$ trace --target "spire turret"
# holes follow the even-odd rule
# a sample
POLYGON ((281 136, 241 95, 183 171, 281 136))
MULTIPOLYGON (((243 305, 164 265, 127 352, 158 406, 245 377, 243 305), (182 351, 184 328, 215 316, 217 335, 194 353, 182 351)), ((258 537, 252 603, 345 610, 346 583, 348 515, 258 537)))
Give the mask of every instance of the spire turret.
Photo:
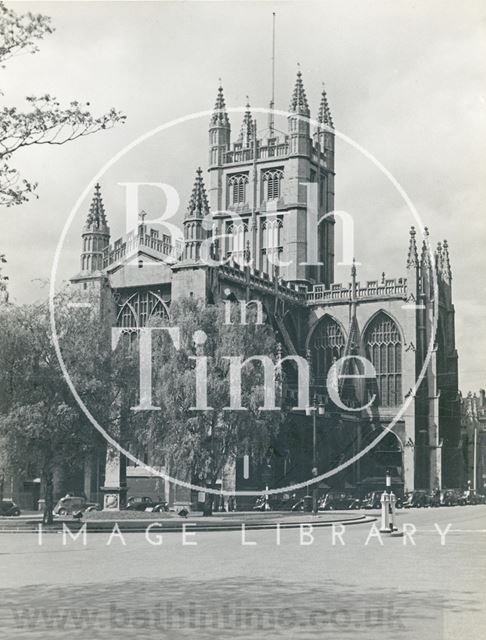
POLYGON ((253 137, 253 123, 248 96, 247 98, 246 110, 245 112, 239 137, 239 141, 245 146, 251 146, 253 137))
POLYGON ((422 244, 420 260, 421 286, 421 291, 422 293, 430 296, 433 284, 432 275, 432 264, 430 251, 429 232, 428 228, 424 227, 424 238, 422 244))
POLYGON ((318 115, 318 121, 319 125, 323 125, 323 128, 327 127, 333 129, 334 129, 334 125, 329 105, 325 88, 323 87, 318 115))
POLYGON ((310 116, 310 112, 302 80, 302 74, 299 68, 295 85, 289 107, 288 126, 290 141, 290 151, 291 155, 303 155, 308 156, 310 153, 311 140, 310 139, 310 127, 308 119, 310 116))
POLYGON ((205 216, 209 214, 209 206, 203 179, 202 174, 202 169, 199 167, 196 172, 196 176, 192 192, 184 221, 184 260, 189 261, 199 261, 201 257, 201 247, 202 243, 206 238, 207 233, 203 226, 203 220, 205 216))
POLYGON ((95 186, 95 190, 86 221, 85 226, 85 230, 102 231, 107 230, 109 235, 109 230, 106 218, 104 206, 101 194, 101 188, 99 182, 95 186))
POLYGON ((435 254, 435 268, 438 275, 441 271, 442 263, 442 246, 441 242, 438 242, 437 247, 435 254))
MULTIPOLYGON (((229 150, 231 137, 231 128, 230 123, 226 109, 225 101, 223 93, 223 89, 220 82, 216 99, 214 110, 211 118, 209 130, 209 167, 219 167, 223 164, 225 152, 229 150)), ((221 206, 221 202, 218 206, 218 210, 221 206)))
POLYGON ((451 269, 449 253, 448 244, 447 240, 443 240, 443 244, 441 270, 443 275, 446 280, 450 282, 452 279, 452 273, 451 269))
POLYGON ((408 252, 407 261, 407 269, 417 268, 419 264, 417 247, 416 242, 416 238, 415 240, 416 234, 415 228, 413 225, 410 230, 410 236, 408 252))
POLYGON ((422 243, 421 256, 421 266, 422 270, 430 269, 431 263, 430 257, 429 236, 429 231, 426 226, 424 229, 424 239, 422 243))
POLYGON ((211 126, 224 126, 222 127, 230 126, 228 115, 226 110, 226 106, 223 92, 223 88, 220 82, 216 99, 215 105, 211 119, 211 126))
POLYGON ((201 167, 198 167, 194 184, 187 211, 186 219, 203 218, 209 213, 209 207, 206 192, 202 175, 202 171, 201 167))
POLYGON ((94 194, 87 217, 82 236, 81 272, 92 272, 103 271, 103 259, 105 249, 109 246, 110 238, 110 230, 108 225, 101 193, 101 188, 98 182, 95 186, 94 194))
POLYGON ((289 111, 293 113, 297 113, 301 115, 308 117, 310 116, 310 112, 305 91, 303 84, 302 78, 302 74, 299 67, 297 74, 296 82, 289 106, 289 111))

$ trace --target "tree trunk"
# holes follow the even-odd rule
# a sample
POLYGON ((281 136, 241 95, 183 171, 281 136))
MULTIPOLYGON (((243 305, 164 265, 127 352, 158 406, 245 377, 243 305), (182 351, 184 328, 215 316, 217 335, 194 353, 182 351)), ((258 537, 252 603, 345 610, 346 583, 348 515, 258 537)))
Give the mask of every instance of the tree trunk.
MULTIPOLYGON (((212 516, 213 512, 213 506, 214 496, 213 494, 206 491, 205 494, 205 500, 203 510, 203 516, 207 517, 212 516)), ((206 487, 212 487, 212 485, 208 483, 206 483, 206 487)))
POLYGON ((49 467, 44 470, 43 476, 44 486, 44 496, 45 502, 43 516, 43 524, 53 524, 53 510, 54 506, 53 491, 53 474, 52 469, 49 467))
POLYGON ((0 501, 2 501, 4 497, 4 486, 5 476, 2 474, 0 474, 0 501))

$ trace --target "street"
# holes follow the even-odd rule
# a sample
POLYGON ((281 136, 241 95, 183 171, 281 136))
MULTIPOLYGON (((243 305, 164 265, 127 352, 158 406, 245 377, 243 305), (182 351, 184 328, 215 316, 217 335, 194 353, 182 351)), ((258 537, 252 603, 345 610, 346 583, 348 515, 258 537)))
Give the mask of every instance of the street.
POLYGON ((134 638, 216 638, 352 638, 359 634, 360 638, 427 639, 473 638, 486 621, 484 575, 486 567, 486 506, 476 506, 400 511, 398 524, 411 523, 417 527, 413 545, 409 539, 383 537, 383 545, 369 523, 347 526, 341 538, 332 535, 332 528, 281 530, 279 542, 276 530, 247 531, 242 545, 242 532, 203 532, 187 535, 184 544, 180 533, 166 532, 159 546, 158 530, 151 533, 151 545, 143 532, 113 536, 108 546, 109 533, 89 533, 85 547, 80 539, 63 541, 62 533, 45 533, 40 546, 38 536, 31 533, 0 533, 0 637, 5 638, 134 638), (449 523, 452 528, 441 539, 449 523))

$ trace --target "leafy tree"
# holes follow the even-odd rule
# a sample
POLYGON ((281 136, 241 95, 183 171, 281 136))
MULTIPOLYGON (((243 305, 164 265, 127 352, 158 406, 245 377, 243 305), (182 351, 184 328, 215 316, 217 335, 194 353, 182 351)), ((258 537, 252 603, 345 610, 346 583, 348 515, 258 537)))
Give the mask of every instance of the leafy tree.
MULTIPOLYGON (((79 465, 101 441, 87 422, 66 384, 54 350, 47 304, 18 307, 8 305, 0 308, 0 436, 3 440, 9 465, 20 472, 35 468, 40 474, 45 500, 44 522, 52 522, 53 499, 53 477, 56 467, 79 465)), ((109 370, 106 343, 100 316, 96 308, 80 310, 69 306, 70 298, 61 293, 56 301, 58 334, 63 357, 77 390, 93 411, 106 415, 107 393, 109 370)))
POLYGON ((5 482, 9 469, 9 465, 8 458, 6 450, 6 445, 2 438, 0 438, 0 501, 2 501, 4 497, 4 490, 5 482))
POLYGON ((4 302, 8 302, 8 292, 7 288, 8 280, 8 276, 1 275, 3 270, 1 265, 6 263, 6 258, 4 254, 0 254, 0 303, 4 302))
MULTIPOLYGON (((243 410, 224 410, 230 404, 228 356, 240 356, 244 359, 257 355, 269 356, 274 360, 278 352, 278 345, 270 326, 251 323, 245 325, 225 324, 225 311, 223 305, 204 306, 193 299, 187 299, 173 304, 171 308, 170 326, 179 327, 181 339, 180 350, 175 350, 166 332, 153 332, 154 386, 155 404, 161 405, 161 412, 152 411, 148 420, 144 422, 143 440, 149 443, 152 454, 160 464, 169 463, 179 476, 184 475, 189 479, 196 478, 207 486, 213 486, 227 464, 239 454, 250 453, 257 459, 263 459, 279 430, 283 418, 281 410, 269 411, 260 408, 264 403, 264 383, 262 365, 256 361, 249 362, 242 369, 241 397, 243 410), (191 410, 196 404, 195 360, 190 359, 197 355, 208 356, 207 379, 207 411, 191 410), (196 344, 201 337, 207 337, 204 343, 196 344)), ((211 514, 212 497, 207 493, 206 514, 211 514)))
MULTIPOLYGON (((60 145, 111 127, 125 120, 125 116, 114 108, 100 116, 94 116, 89 109, 89 103, 83 104, 75 99, 66 107, 62 107, 56 98, 47 93, 41 96, 28 96, 26 100, 28 104, 28 110, 22 111, 15 107, 3 106, 0 110, 0 205, 9 206, 16 205, 26 201, 36 188, 37 184, 21 177, 16 169, 11 166, 10 161, 13 154, 21 149, 34 145, 60 145)), ((54 31, 49 17, 44 15, 28 13, 20 15, 0 2, 0 66, 4 66, 9 59, 21 53, 34 53, 38 51, 37 42, 54 31)))

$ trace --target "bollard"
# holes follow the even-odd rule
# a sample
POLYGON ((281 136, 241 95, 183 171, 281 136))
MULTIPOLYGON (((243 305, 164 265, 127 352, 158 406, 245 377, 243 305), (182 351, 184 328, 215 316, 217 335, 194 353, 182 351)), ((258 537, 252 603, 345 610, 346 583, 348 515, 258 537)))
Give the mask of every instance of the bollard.
POLYGON ((390 502, 390 495, 385 491, 381 496, 381 525, 380 532, 385 532, 390 533, 390 508, 389 510, 390 502))
MULTIPOLYGON (((270 509, 269 498, 268 493, 266 493, 265 496, 265 504, 264 509, 265 511, 269 511, 270 509)), ((268 492, 268 485, 266 485, 265 490, 267 492, 268 492)))
POLYGON ((397 531, 397 527, 395 525, 395 513, 396 497, 395 495, 392 491, 389 495, 389 511, 390 515, 389 522, 389 526, 390 532, 397 531))

